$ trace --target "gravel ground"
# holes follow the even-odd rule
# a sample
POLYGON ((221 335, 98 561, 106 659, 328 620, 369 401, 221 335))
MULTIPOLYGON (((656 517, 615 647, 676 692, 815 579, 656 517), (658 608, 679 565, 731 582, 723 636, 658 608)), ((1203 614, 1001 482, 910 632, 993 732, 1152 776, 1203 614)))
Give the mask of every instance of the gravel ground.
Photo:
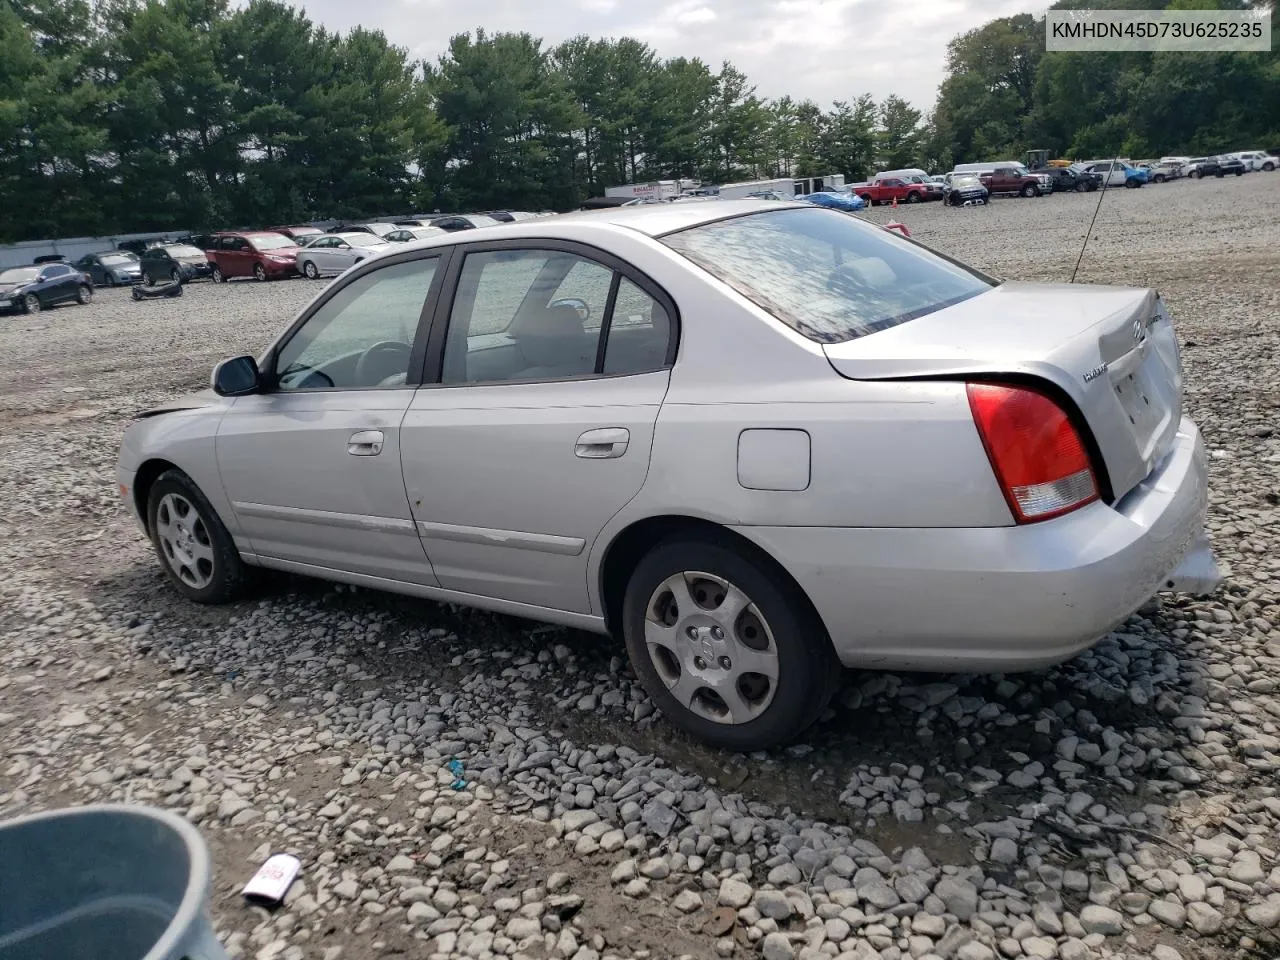
MULTIPOLYGON (((135 801, 175 809, 199 825, 215 856, 214 921, 232 956, 257 958, 474 957, 733 957, 928 960, 1275 957, 1280 949, 1280 600, 1277 306, 1280 296, 1280 174, 1107 192, 1080 279, 1159 286, 1180 325, 1189 405, 1213 450, 1210 537, 1233 572, 1218 598, 1156 600, 1086 655, 1055 669, 1017 676, 850 673, 831 710, 802 744, 770 755, 732 756, 709 750, 673 732, 632 680, 617 644, 594 637, 470 611, 297 579, 272 578, 255 599, 229 608, 203 609, 178 601, 116 498, 111 470, 128 416, 178 391, 200 387, 216 359, 258 349, 319 287, 306 281, 190 286, 184 299, 134 304, 124 292, 103 290, 93 304, 0 321, 0 498, 0 816, 84 802, 135 801), (304 864, 285 906, 273 913, 243 903, 238 889, 270 852, 293 852, 304 864)), ((904 219, 920 239, 1006 278, 1068 279, 1098 196, 1063 195, 956 210, 935 205, 870 211, 871 220, 904 219)))

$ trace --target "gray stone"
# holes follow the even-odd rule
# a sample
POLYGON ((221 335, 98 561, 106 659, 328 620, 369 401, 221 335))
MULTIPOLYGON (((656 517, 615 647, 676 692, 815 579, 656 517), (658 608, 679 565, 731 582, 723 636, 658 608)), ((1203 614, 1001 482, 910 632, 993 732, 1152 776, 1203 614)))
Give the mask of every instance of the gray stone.
POLYGON ((1080 939, 1071 936, 1058 945, 1059 960, 1089 960, 1093 955, 1091 949, 1080 939))
POLYGON ((1058 954, 1057 944, 1054 939, 1047 937, 1029 937, 1020 941, 1021 950, 1026 956, 1043 960, 1053 960, 1058 954))
POLYGON ((1244 913, 1249 921, 1266 930, 1280 926, 1280 895, 1272 894, 1265 902, 1253 904, 1245 908, 1244 913))
POLYGON ((517 916, 507 921, 505 928, 505 935, 516 942, 541 935, 542 929, 540 920, 517 916))
POLYGON ((1036 926, 1043 932, 1055 936, 1062 934, 1063 926, 1061 919, 1052 907, 1047 902, 1037 902, 1032 912, 1032 918, 1036 926))
POLYGON ((421 925, 433 922, 440 919, 441 914, 430 904, 422 901, 418 901, 411 904, 406 913, 407 922, 417 925, 421 925))
POLYGON ((1181 929, 1186 921, 1186 909, 1178 902, 1168 899, 1155 899, 1149 905, 1147 911, 1149 915, 1161 923, 1175 929, 1181 929))
POLYGON ((978 892, 972 883, 949 876, 943 876, 934 887, 934 893, 943 903, 948 913, 955 915, 960 921, 968 921, 977 910, 978 892))
POLYGON ((1207 903, 1197 902, 1189 905, 1187 909, 1188 921, 1193 929, 1203 935, 1212 935, 1217 933, 1223 928, 1223 914, 1207 903))
POLYGON ((690 889, 686 889, 677 894, 673 901, 673 907, 680 912, 688 914, 697 911, 703 907, 703 902, 701 896, 695 891, 690 889))
POLYGON ((991 948, 977 940, 972 940, 960 946, 955 955, 958 960, 995 960, 995 953, 991 948))
POLYGON ((793 907, 787 897, 779 891, 771 890, 760 890, 755 896, 754 905, 761 915, 780 922, 791 916, 793 907))
POLYGON ((1079 918, 1083 927, 1088 933, 1106 936, 1113 936, 1122 933, 1124 928, 1122 915, 1116 910, 1096 904, 1088 904, 1080 912, 1079 918))
POLYGON ((734 876, 726 879, 720 885, 717 898, 720 905, 739 909, 751 902, 753 892, 751 886, 739 877, 734 876))
POLYGON ((1017 862, 1018 856, 1018 849, 1016 843, 1011 839, 1001 837, 993 840, 990 850, 990 859, 994 862, 1007 865, 1017 862))
POLYGON ((1205 881, 1199 876, 1192 874, 1190 875, 1180 875, 1177 882, 1180 894, 1185 902, 1203 901, 1207 894, 1205 881))
POLYGON ((666 860, 660 857, 658 858, 653 858, 645 862, 639 869, 641 875, 650 879, 660 880, 664 879, 670 875, 670 867, 666 860))
POLYGON ((787 936, 779 932, 771 932, 764 937, 762 950, 763 960, 793 960, 795 952, 787 936))
POLYGON ((593 810, 574 809, 566 812, 561 819, 566 832, 580 831, 599 820, 599 815, 593 810))
POLYGON ((1155 944, 1152 949, 1152 960, 1183 960, 1183 955, 1175 948, 1166 944, 1155 944))

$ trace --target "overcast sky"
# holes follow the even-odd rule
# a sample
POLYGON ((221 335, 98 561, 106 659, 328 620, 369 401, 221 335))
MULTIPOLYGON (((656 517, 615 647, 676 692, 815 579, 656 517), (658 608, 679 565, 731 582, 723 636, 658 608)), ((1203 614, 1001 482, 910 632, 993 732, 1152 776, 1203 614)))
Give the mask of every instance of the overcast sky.
POLYGON ((946 45, 953 36, 995 18, 1033 9, 1028 0, 740 0, 300 0, 312 19, 342 32, 356 25, 382 29, 392 42, 408 49, 413 56, 433 60, 443 51, 450 36, 482 26, 489 31, 527 31, 552 45, 579 33, 597 37, 633 36, 649 43, 661 57, 700 57, 714 68, 727 58, 749 77, 762 97, 812 98, 825 108, 833 99, 850 99, 867 92, 879 100, 894 92, 928 112, 942 78, 946 45))

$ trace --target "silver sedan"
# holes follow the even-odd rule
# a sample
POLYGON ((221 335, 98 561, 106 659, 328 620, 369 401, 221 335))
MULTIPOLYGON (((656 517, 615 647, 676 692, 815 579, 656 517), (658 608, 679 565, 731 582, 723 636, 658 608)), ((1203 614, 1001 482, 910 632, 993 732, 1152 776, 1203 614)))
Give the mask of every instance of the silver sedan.
POLYGON ((392 243, 374 234, 355 231, 324 234, 315 238, 299 251, 296 260, 297 270, 309 279, 317 279, 323 275, 332 275, 341 273, 350 267, 388 249, 392 243))
POLYGON ((159 409, 128 428, 118 466, 119 486, 176 590, 197 603, 236 598, 255 567, 268 567, 613 634, 623 639, 639 679, 667 716, 702 739, 740 751, 791 740, 823 712, 843 666, 942 671, 1033 669, 1085 650, 1160 590, 1212 590, 1220 575, 1204 535, 1206 456, 1197 427, 1182 414, 1180 356, 1169 313, 1152 289, 1002 283, 842 212, 764 200, 623 208, 523 222, 401 244, 360 264, 319 294, 262 354, 223 361, 209 391, 159 409))

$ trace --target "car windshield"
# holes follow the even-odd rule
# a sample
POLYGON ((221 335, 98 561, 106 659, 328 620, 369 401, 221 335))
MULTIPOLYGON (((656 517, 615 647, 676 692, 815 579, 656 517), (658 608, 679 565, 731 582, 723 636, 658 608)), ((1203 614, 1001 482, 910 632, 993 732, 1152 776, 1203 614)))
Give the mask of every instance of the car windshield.
POLYGON ((665 243, 803 335, 818 342, 840 342, 871 334, 979 295, 994 286, 995 281, 940 256, 915 243, 840 213, 816 209, 788 209, 732 218, 689 228, 664 237, 665 243))
POLYGON ((378 236, 381 237, 395 230, 396 226, 394 224, 378 223, 363 224, 363 226, 378 236))
POLYGON ((139 259, 135 254, 129 253, 112 253, 99 256, 99 259, 102 265, 107 266, 121 265, 135 262, 139 259))
POLYGON ((305 237, 314 237, 322 234, 324 232, 317 228, 305 227, 291 227, 290 231, 296 238, 305 237))
POLYGON ((20 283, 35 280, 39 274, 41 268, 32 266, 33 267, 23 267, 13 268, 0 272, 0 283, 20 283))
POLYGON ((981 186, 981 181, 977 176, 971 175, 965 175, 961 176, 957 176, 952 179, 952 187, 960 187, 981 186))
POLYGON ((369 247, 385 245, 388 242, 381 237, 368 234, 359 233, 355 234, 345 235, 345 238, 351 246, 360 247, 369 247))
POLYGON ((296 246, 296 241, 279 234, 266 234, 268 235, 252 236, 248 238, 250 244, 258 251, 274 250, 296 246))
POLYGON ((204 252, 195 247, 185 244, 175 244, 163 248, 173 257, 177 258, 186 257, 204 257, 204 252))

